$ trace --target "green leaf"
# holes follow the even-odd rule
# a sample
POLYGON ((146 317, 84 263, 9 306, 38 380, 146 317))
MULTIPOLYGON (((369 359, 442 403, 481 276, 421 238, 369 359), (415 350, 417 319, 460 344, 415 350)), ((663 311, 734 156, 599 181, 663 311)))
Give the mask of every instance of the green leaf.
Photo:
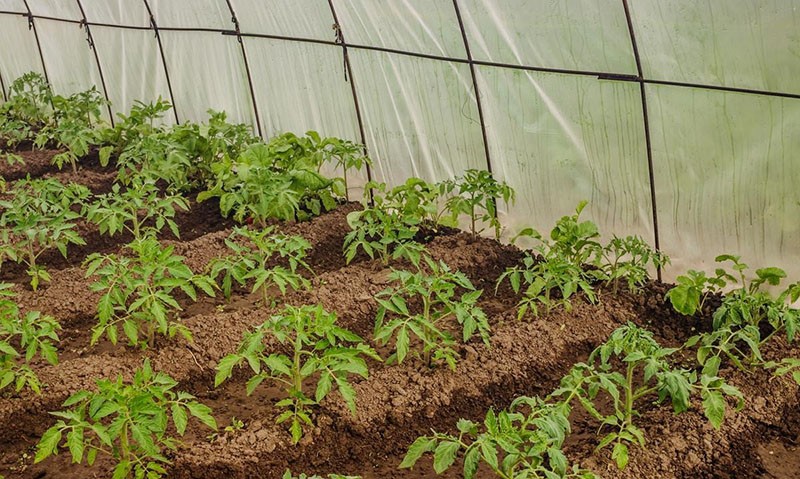
POLYGON ((481 456, 480 451, 477 447, 472 447, 474 448, 469 449, 464 458, 463 474, 465 479, 472 479, 477 472, 481 456))
POLYGON ((209 407, 197 402, 190 402, 185 404, 190 413, 204 424, 213 430, 217 430, 217 425, 215 420, 211 414, 211 410, 209 407))
POLYGON ((704 413, 714 428, 719 430, 724 420, 726 405, 723 395, 719 392, 715 391, 704 391, 703 400, 704 413))
POLYGON ((182 436, 185 432, 187 426, 188 420, 188 416, 186 412, 182 406, 177 403, 173 403, 171 407, 173 421, 176 427, 178 434, 182 436))
POLYGON ((399 467, 400 468, 409 468, 413 467, 422 455, 427 452, 433 451, 437 443, 435 439, 423 436, 418 438, 412 443, 399 467))
POLYGON ((434 469, 437 474, 440 474, 449 468, 455 461, 457 453, 460 448, 460 443, 455 441, 450 441, 446 440, 439 443, 434 452, 434 469))
POLYGON ((51 455, 56 453, 59 442, 61 441, 62 435, 61 429, 57 425, 48 429, 42 436, 37 445, 37 449, 34 460, 34 463, 38 463, 45 459, 51 455))
POLYGON ((231 377, 233 367, 239 363, 241 359, 239 355, 228 355, 221 359, 217 366, 217 372, 215 376, 215 382, 214 386, 216 387, 223 383, 226 380, 231 377))
POLYGON ((625 468, 629 461, 628 448, 625 444, 621 442, 617 442, 614 447, 612 452, 611 457, 616 463, 617 467, 621 470, 625 468))
POLYGON ((83 460, 84 446, 84 436, 82 428, 76 427, 71 430, 67 435, 67 445, 71 454, 73 463, 79 463, 83 460))

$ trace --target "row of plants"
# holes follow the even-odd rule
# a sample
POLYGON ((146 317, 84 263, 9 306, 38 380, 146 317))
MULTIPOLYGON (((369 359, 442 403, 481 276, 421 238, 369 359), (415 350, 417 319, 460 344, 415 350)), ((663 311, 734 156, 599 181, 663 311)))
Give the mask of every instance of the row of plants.
MULTIPOLYGON (((715 428, 721 427, 730 398, 741 408, 745 399, 741 392, 719 376, 725 360, 748 374, 759 368, 778 376, 789 375, 800 385, 800 359, 765 360, 761 353, 762 346, 777 336, 784 335, 788 342, 793 343, 797 329, 798 310, 790 305, 800 298, 800 282, 779 288, 786 272, 776 267, 756 269, 755 277, 747 278, 748 267, 736 255, 720 255, 715 261, 731 266, 717 268, 713 276, 693 270, 681 277, 665 296, 677 312, 688 315, 704 312, 712 316, 711 329, 688 339, 680 348, 664 348, 654 341, 651 333, 632 324, 617 329, 606 342, 591 353, 587 362, 576 364, 561 381, 559 387, 544 399, 524 397, 517 398, 507 410, 488 412, 482 425, 463 419, 456 424, 458 434, 438 433, 420 437, 411 445, 400 467, 411 468, 425 453, 433 453, 433 467, 438 474, 452 467, 458 456, 463 457, 463 477, 474 478, 480 463, 484 463, 500 478, 593 478, 597 475, 576 465, 570 467, 561 449, 570 431, 570 415, 576 403, 600 423, 597 449, 611 447, 611 458, 621 470, 628 464, 630 445, 646 446, 644 431, 636 425, 639 404, 670 402, 676 414, 689 410, 695 397, 699 399, 705 416, 715 428), (707 297, 723 292, 720 305, 712 311, 704 311, 707 297), (695 351, 695 367, 680 367, 683 351, 695 351), (600 404, 610 404, 612 409, 604 408, 600 404)), ((587 300, 594 301, 596 296, 585 291, 587 300)))
MULTIPOLYGON (((101 234, 129 233, 133 239, 120 254, 90 254, 85 263, 92 290, 102 293, 91 343, 105 336, 114 344, 123 335, 132 346, 153 346, 157 335, 192 337, 180 321, 179 293, 195 301, 198 292, 230 298, 235 287, 249 287, 266 306, 277 306, 276 292, 310 288, 309 243, 301 237, 282 235, 267 224, 272 220, 299 221, 331 210, 347 196, 347 171, 369 164, 359 145, 309 132, 303 138, 287 133, 264 143, 244 125, 230 125, 222 113, 212 112, 208 123, 165 127, 160 119, 171 108, 168 103, 138 104, 113 127, 102 124, 97 93, 58 98, 40 78, 30 76, 14 83, 11 98, 0 110, 0 140, 9 161, 19 161, 14 149, 28 141, 35 147, 63 148, 57 166, 76 163, 95 148, 103 165, 113 162, 119 171, 111 193, 93 196, 85 187, 28 179, 17 182, 0 206, 1 258, 26 264, 33 289, 51 278, 36 259, 54 248, 66 257, 68 244, 84 244, 76 228, 82 218, 98 225, 101 234), (200 190, 199 200, 218 197, 222 213, 252 227, 236 227, 226 242, 229 253, 213 261, 205 272, 193 272, 173 250, 160 244, 155 236, 166 227, 177 236, 176 210, 189 208, 184 194, 200 190), (80 119, 85 148, 73 147, 59 131, 76 128, 80 119), (344 177, 330 179, 321 173, 327 163, 343 171, 344 177)), ((410 468, 424 453, 433 453, 436 473, 445 471, 463 454, 465 477, 472 477, 482 461, 501 478, 594 477, 592 473, 568 464, 561 448, 570 430, 569 415, 577 404, 602 423, 598 448, 609 447, 619 468, 627 465, 630 445, 645 445, 644 432, 635 425, 641 403, 669 401, 676 413, 687 411, 697 396, 711 424, 720 428, 729 396, 741 404, 741 393, 718 376, 725 360, 742 369, 766 368, 778 375, 789 374, 800 384, 800 358, 766 362, 760 353, 763 345, 780 334, 793 341, 797 326, 797 310, 788 305, 800 298, 799 282, 773 294, 787 274, 778 268, 760 268, 750 280, 739 257, 723 254, 717 261, 732 263, 731 271, 720 267, 713 276, 690 270, 666 296, 677 311, 689 315, 705 312, 706 298, 732 288, 713 312, 712 330, 691 338, 680 348, 662 348, 647 331, 630 324, 619 329, 583 363, 576 364, 547 398, 518 398, 507 411, 489 411, 482 425, 466 420, 458 421, 458 435, 438 433, 415 440, 401 466, 410 468), (680 368, 676 356, 687 350, 696 351, 698 366, 680 368), (598 406, 604 394, 614 411, 598 406)), ((375 295, 378 306, 372 343, 391 348, 385 362, 400 363, 413 356, 429 368, 443 364, 455 370, 459 355, 455 344, 478 338, 489 345, 490 322, 477 303, 482 295, 462 273, 426 255, 424 240, 441 227, 456 227, 464 216, 474 237, 488 227, 499 238, 498 202, 513 203, 514 191, 484 171, 468 170, 462 177, 434 184, 415 178, 393 189, 382 183, 369 183, 363 209, 347 216, 351 230, 342 248, 348 264, 361 252, 386 264, 404 259, 410 267, 390 270, 391 287, 375 295)), ((98 454, 111 455, 117 462, 113 477, 160 477, 169 462, 164 452, 175 449, 191 415, 216 431, 211 411, 186 392, 176 392, 177 382, 145 364, 129 384, 120 379, 98 381, 97 392, 80 391, 68 399, 57 423, 43 435, 35 455, 38 462, 65 446, 75 462, 93 463, 98 454)), ((285 388, 277 423, 286 423, 295 444, 313 422, 314 408, 335 389, 354 414, 356 399, 350 376, 368 377, 370 361, 383 360, 365 340, 336 325, 336 316, 317 305, 284 308, 246 336, 236 352, 218 362, 216 386, 230 378, 235 367, 247 364, 253 374, 246 384, 248 395, 265 381, 285 388)), ((593 303, 622 286, 635 293, 642 289, 652 270, 666 265, 669 259, 638 237, 614 238, 604 244, 595 223, 580 220, 583 202, 573 215, 561 218, 547 237, 529 228, 517 235, 537 242, 518 265, 502 273, 497 288, 506 281, 519 296, 519 319, 545 314, 557 307, 571 308, 576 293, 593 303)), ((37 313, 21 314, 6 286, 0 310, 0 387, 42 389, 29 363, 37 355, 55 364, 58 322, 37 313)))
MULTIPOLYGON (((225 357, 219 363, 214 385, 219 385, 232 376, 234 367, 247 363, 253 374, 247 382, 246 390, 249 395, 265 380, 283 386, 287 397, 275 405, 286 410, 275 419, 279 423, 288 423, 293 442, 299 442, 305 428, 313 425, 313 408, 335 388, 355 415, 355 391, 347 379, 351 375, 368 377, 367 359, 381 361, 380 357, 362 338, 336 325, 336 316, 319 306, 288 307, 246 335, 236 353, 225 357), (279 343, 290 349, 289 354, 273 352, 279 343), (310 388, 314 395, 305 395, 310 388)), ((460 325, 465 343, 477 332, 488 344, 489 326, 486 316, 476 303, 482 292, 475 289, 465 275, 425 255, 416 271, 393 270, 391 276, 395 285, 375 295, 378 303, 374 341, 383 345, 394 339, 393 353, 386 361, 403 362, 410 353, 418 356, 429 366, 441 360, 454 369, 458 356, 453 348, 455 340, 449 331, 453 320, 460 325)), ((132 422, 129 428, 118 428, 119 434, 105 438, 92 427, 103 428, 105 416, 83 412, 95 396, 83 391, 64 404, 78 407, 57 414, 69 420, 58 422, 42 437, 36 459, 41 460, 56 452, 63 438, 75 461, 83 462, 83 450, 109 452, 118 462, 115 472, 120 477, 161 474, 166 460, 161 451, 174 445, 166 435, 166 416, 171 413, 179 434, 185 429, 185 413, 168 401, 161 403, 160 429, 146 425, 152 417, 125 416, 132 422), (69 432, 93 430, 93 436, 81 435, 83 446, 71 445, 69 432), (134 429, 151 432, 149 438, 126 437, 125 432, 134 429), (104 442, 106 448, 92 446, 94 441, 104 442)), ((300 239, 271 234, 272 230, 256 233, 238 228, 227 241, 234 254, 211 262, 211 270, 224 278, 223 287, 229 291, 234 281, 244 284, 253 279, 254 291, 265 284, 266 266, 273 254, 288 259, 283 274, 292 275, 302 266, 307 244, 300 239), (246 236, 248 247, 236 242, 235 236, 246 236)), ((167 308, 178 306, 167 299, 170 291, 145 289, 151 294, 149 308, 139 309, 140 315, 130 314, 131 310, 149 304, 142 296, 132 303, 128 294, 116 294, 112 288, 122 288, 131 282, 117 278, 137 269, 130 264, 104 265, 102 256, 89 257, 89 273, 110 278, 104 283, 95 283, 94 289, 112 287, 101 299, 99 309, 113 302, 122 313, 120 318, 113 309, 100 318, 119 318, 131 344, 137 344, 139 327, 136 321, 146 317, 156 318, 156 330, 170 335, 169 325, 159 322, 167 308)), ((188 287, 194 275, 166 250, 162 258, 168 262, 161 270, 187 282, 168 281, 168 288, 188 287)), ((116 331, 114 324, 102 322, 92 341, 98 337, 98 331, 116 331)), ((158 249, 157 241, 146 237, 141 244, 158 249)), ((102 391, 111 383, 103 382, 97 386, 102 391)), ((114 388, 127 387, 118 380, 114 388)), ((95 452, 85 460, 94 461, 95 452)))

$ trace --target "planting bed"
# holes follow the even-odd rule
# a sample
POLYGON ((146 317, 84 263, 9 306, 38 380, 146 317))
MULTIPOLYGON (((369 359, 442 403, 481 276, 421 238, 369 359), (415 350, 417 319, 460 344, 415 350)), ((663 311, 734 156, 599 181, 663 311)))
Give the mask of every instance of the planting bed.
MULTIPOLYGON (((518 249, 453 231, 429 239, 429 254, 466 274, 483 293, 479 304, 487 314, 492 328, 490 347, 476 339, 460 348, 456 371, 444 367, 430 369, 415 360, 392 366, 370 360, 370 378, 355 381, 358 416, 352 417, 338 393, 330 394, 315 411, 316 427, 295 447, 285 427, 274 423, 280 390, 261 387, 249 398, 244 392, 247 379, 242 371, 218 388, 214 388, 215 367, 222 357, 235 351, 244 333, 283 307, 263 308, 257 297, 238 289, 229 301, 204 297, 195 304, 184 297, 182 321, 194 335, 194 342, 160 339, 146 351, 108 343, 88 346, 98 297, 89 291, 82 260, 93 251, 117 252, 129 238, 102 236, 89 224, 81 227, 88 245, 70 248, 69 261, 56 254, 45 257, 53 282, 31 292, 23 269, 4 266, 0 280, 15 283, 21 308, 53 315, 62 323, 59 365, 36 364, 34 369, 46 386, 41 395, 4 393, 0 398, 0 475, 9 478, 75 478, 110 477, 111 463, 101 460, 93 467, 71 465, 67 451, 34 465, 32 460, 37 439, 55 420, 47 412, 57 410, 70 394, 92 386, 96 378, 130 377, 145 357, 211 408, 220 426, 227 426, 234 417, 244 421, 244 429, 209 437, 209 430, 191 421, 182 445, 173 456, 169 478, 279 478, 287 467, 296 472, 357 474, 367 478, 461 477, 460 468, 435 477, 429 454, 411 470, 396 469, 411 442, 432 430, 454 432, 459 417, 481 422, 487 408, 504 409, 519 395, 547 395, 575 363, 583 360, 617 328, 629 320, 652 331, 658 343, 676 347, 697 331, 710 328, 710 318, 693 319, 677 314, 664 299, 667 286, 651 281, 641 294, 600 292, 600 303, 594 306, 578 297, 569 313, 558 307, 553 313, 523 322, 516 320, 518 297, 505 285, 495 293, 495 282, 505 269, 522 259, 518 249)), ((645 448, 632 447, 629 466, 619 472, 606 449, 596 452, 598 422, 575 409, 565 451, 572 461, 607 478, 763 478, 786 479, 800 477, 800 390, 790 378, 773 378, 763 369, 749 374, 727 367, 719 374, 741 389, 747 399, 742 411, 729 413, 720 431, 712 429, 699 407, 676 417, 668 407, 646 407, 640 422, 648 442, 645 448)), ((320 304, 339 315, 339 325, 370 339, 378 306, 372 296, 389 285, 387 267, 362 255, 346 266, 341 247, 348 228, 345 216, 359 205, 346 204, 321 217, 299 224, 275 224, 279 231, 303 236, 314 246, 308 261, 315 273, 312 290, 290 293, 281 300, 293 305, 320 304)), ((178 215, 181 238, 165 237, 193 270, 202 270, 211 259, 221 254, 233 224, 220 216, 215 202, 193 203, 190 213, 178 215)), ((83 163, 78 174, 51 168, 47 153, 25 154, 27 172, 85 184, 96 192, 108 192, 115 173, 90 160, 83 163)), ((800 349, 777 338, 763 352, 767 359, 800 356, 800 349)), ((6 167, 0 173, 10 181, 23 177, 23 169, 6 167)), ((384 358, 390 351, 372 344, 384 358)), ((495 477, 481 468, 478 477, 495 477)))

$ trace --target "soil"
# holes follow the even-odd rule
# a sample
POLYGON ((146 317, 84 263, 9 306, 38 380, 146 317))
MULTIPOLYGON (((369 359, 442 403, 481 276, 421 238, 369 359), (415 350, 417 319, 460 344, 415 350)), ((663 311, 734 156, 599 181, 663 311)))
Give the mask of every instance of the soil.
MULTIPOLYGON (((211 431, 192 421, 179 449, 171 455, 170 478, 279 478, 288 467, 295 472, 353 474, 368 478, 461 478, 458 467, 436 477, 428 456, 412 470, 397 470, 410 442, 433 429, 452 432, 459 417, 481 422, 488 407, 503 408, 520 395, 547 395, 575 362, 581 361, 616 328, 630 320, 651 330, 661 344, 675 346, 711 323, 708 316, 688 318, 675 314, 663 298, 669 286, 652 281, 641 294, 601 292, 599 305, 577 299, 571 312, 560 309, 527 322, 516 320, 516 297, 506 285, 495 291, 496 280, 507 267, 518 263, 522 253, 513 247, 460 232, 444 231, 432 237, 428 245, 431 255, 464 272, 483 293, 480 302, 493 328, 489 347, 476 339, 460 347, 461 358, 455 372, 445 367, 430 368, 411 359, 400 365, 370 362, 370 378, 353 381, 357 394, 357 416, 352 416, 336 392, 314 409, 316 426, 294 447, 285 428, 273 422, 279 412, 274 404, 283 397, 280 390, 263 385, 250 397, 245 394, 246 375, 242 371, 218 388, 213 387, 214 368, 219 359, 235 350, 244 332, 264 321, 284 304, 320 304, 338 314, 340 325, 370 339, 377 307, 373 295, 389 286, 387 267, 362 255, 347 266, 341 253, 347 214, 360 206, 350 203, 306 223, 274 225, 280 232, 303 235, 312 245, 313 290, 288 293, 277 307, 263 307, 258 297, 237 289, 231 299, 205 297, 194 303, 183 297, 181 321, 192 332, 193 341, 161 340, 145 351, 102 342, 89 346, 98 295, 90 292, 82 261, 90 252, 121 252, 128 237, 102 237, 91 224, 80 225, 88 245, 71 249, 68 261, 55 254, 45 260, 54 280, 35 292, 29 290, 23 270, 5 264, 0 280, 15 283, 22 308, 51 314, 62 322, 59 365, 35 364, 34 369, 46 386, 42 394, 0 394, 0 475, 9 478, 78 478, 109 477, 114 463, 101 459, 93 468, 71 464, 67 452, 32 465, 37 437, 55 421, 47 412, 56 410, 72 392, 91 387, 97 378, 130 377, 145 357, 212 408, 220 426, 228 426, 234 417, 244 422, 244 428, 211 436, 211 431)), ((742 411, 730 411, 721 430, 714 430, 703 416, 699 404, 687 413, 675 416, 669 407, 646 405, 638 422, 648 440, 645 448, 632 448, 630 464, 623 472, 616 469, 607 450, 596 451, 598 423, 576 409, 565 450, 571 460, 607 478, 800 478, 800 389, 790 378, 772 378, 762 370, 749 375, 728 367, 720 373, 743 391, 747 399, 742 411)), ((204 271, 210 260, 222 254, 233 224, 220 216, 215 202, 192 203, 190 211, 179 216, 181 238, 163 237, 194 271, 204 271)), ((52 152, 24 152, 26 167, 2 167, 0 174, 10 180, 31 176, 55 176, 64 181, 79 181, 98 193, 108 191, 115 175, 92 158, 82 163, 77 174, 48 165, 52 152)), ((800 348, 777 339, 763 351, 768 360, 800 355, 800 348)), ((482 468, 477 477, 494 477, 482 468)), ((373 344, 385 357, 388 350, 373 344)))

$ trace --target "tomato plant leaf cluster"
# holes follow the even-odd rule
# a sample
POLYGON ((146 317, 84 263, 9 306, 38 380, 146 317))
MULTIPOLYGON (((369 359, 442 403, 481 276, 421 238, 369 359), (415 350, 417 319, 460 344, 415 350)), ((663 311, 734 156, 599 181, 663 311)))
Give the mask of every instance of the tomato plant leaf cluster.
POLYGON ((7 387, 12 386, 18 392, 26 387, 39 395, 43 386, 29 364, 38 356, 52 365, 58 364, 58 359, 56 345, 59 341, 58 332, 61 328, 58 322, 52 317, 36 311, 31 311, 23 314, 14 300, 16 296, 10 283, 0 283, 0 391, 7 387))
POLYGON ((129 477, 154 479, 166 476, 169 463, 164 451, 175 451, 178 445, 172 429, 180 436, 184 436, 190 416, 215 431, 218 427, 209 407, 199 402, 191 394, 175 390, 178 383, 166 374, 154 371, 147 359, 143 366, 135 372, 132 383, 126 383, 120 375, 114 380, 103 379, 96 382, 97 391, 79 391, 68 398, 63 405, 67 410, 51 412, 59 420, 43 434, 37 446, 35 462, 40 462, 63 448, 69 451, 73 463, 93 465, 99 455, 111 457, 115 463, 112 479, 121 479, 129 477))
POLYGON ((275 302, 271 299, 272 289, 277 288, 283 296, 288 289, 297 290, 310 288, 310 281, 301 275, 298 270, 302 268, 312 272, 305 259, 311 247, 310 243, 301 236, 293 236, 277 233, 272 226, 261 230, 237 227, 224 242, 232 254, 215 259, 209 264, 210 278, 216 280, 222 275, 221 288, 226 298, 230 298, 234 282, 242 287, 252 281, 252 293, 259 293, 266 307, 275 302))
POLYGON ((467 343, 476 333, 488 345, 490 328, 486 315, 477 303, 482 294, 463 273, 451 270, 447 264, 441 261, 435 261, 425 256, 426 271, 420 270, 413 272, 402 270, 393 270, 388 279, 398 284, 377 294, 375 298, 379 306, 376 318, 374 337, 377 342, 385 345, 393 339, 395 351, 386 361, 402 363, 409 354, 417 355, 430 367, 434 361, 444 361, 453 370, 459 356, 455 348, 456 341, 447 329, 447 323, 456 322, 461 329, 461 339, 467 343), (421 348, 412 348, 412 340, 421 343, 421 348))
POLYGON ((95 253, 86 258, 87 277, 96 276, 97 280, 90 285, 90 290, 103 293, 97 305, 98 323, 93 330, 90 343, 94 344, 104 335, 116 345, 121 328, 130 345, 146 347, 153 344, 156 333, 170 337, 180 334, 190 340, 191 332, 177 320, 176 314, 182 311, 175 294, 179 290, 195 301, 198 289, 213 297, 215 293, 215 284, 209 277, 193 273, 183 262, 184 258, 175 254, 173 246, 164 247, 154 238, 146 238, 129 243, 126 248, 131 252, 131 256, 112 254, 103 255, 95 253))
POLYGON ((77 223, 85 209, 85 203, 90 194, 86 187, 73 183, 65 185, 53 178, 43 179, 32 179, 28 178, 15 183, 7 198, 0 200, 0 206, 3 210, 0 216, 0 260, 9 260, 26 265, 32 289, 36 290, 40 284, 51 280, 50 274, 38 260, 41 256, 49 251, 56 250, 66 259, 68 245, 85 245, 85 242, 77 230, 77 223))
POLYGON ((587 203, 581 202, 573 215, 565 216, 559 219, 547 239, 531 227, 523 230, 514 238, 531 237, 540 244, 532 251, 526 251, 521 265, 509 268, 498 278, 497 287, 504 281, 508 281, 515 293, 523 293, 518 308, 518 317, 522 319, 529 310, 535 317, 540 314, 540 305, 549 313, 555 306, 562 306, 567 310, 571 309, 573 295, 581 291, 589 302, 594 303, 598 301, 596 285, 603 282, 613 286, 613 293, 617 292, 619 282, 624 281, 631 292, 639 291, 649 278, 649 268, 661 268, 670 261, 664 254, 655 250, 639 237, 631 236, 623 238, 615 237, 606 245, 600 244, 600 233, 596 224, 590 221, 580 221, 580 215, 587 203))
POLYGON ((218 364, 215 382, 217 386, 231 377, 234 367, 246 362, 254 375, 247 382, 247 393, 251 394, 262 382, 266 381, 282 386, 287 397, 277 403, 277 407, 287 409, 277 417, 277 423, 288 423, 293 442, 300 442, 305 428, 313 427, 312 407, 321 402, 335 387, 352 413, 356 414, 356 393, 349 381, 350 376, 368 377, 366 358, 381 360, 376 352, 357 335, 336 325, 337 316, 325 310, 320 305, 310 306, 288 306, 279 314, 273 316, 253 331, 246 334, 236 353, 225 357, 218 364), (273 341, 289 347, 289 353, 273 352, 269 344, 273 341), (313 388, 306 388, 309 381, 315 382, 313 388))

